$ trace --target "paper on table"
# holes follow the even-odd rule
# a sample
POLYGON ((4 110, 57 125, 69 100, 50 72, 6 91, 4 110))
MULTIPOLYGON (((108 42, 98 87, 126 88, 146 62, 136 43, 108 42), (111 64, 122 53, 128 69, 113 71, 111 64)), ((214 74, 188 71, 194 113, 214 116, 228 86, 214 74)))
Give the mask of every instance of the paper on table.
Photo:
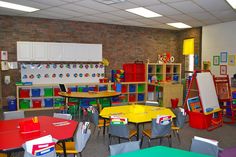
POLYGON ((52 137, 51 135, 46 135, 48 136, 44 136, 36 139, 31 140, 26 142, 26 151, 32 154, 32 151, 33 145, 38 144, 50 143, 53 142, 52 137))

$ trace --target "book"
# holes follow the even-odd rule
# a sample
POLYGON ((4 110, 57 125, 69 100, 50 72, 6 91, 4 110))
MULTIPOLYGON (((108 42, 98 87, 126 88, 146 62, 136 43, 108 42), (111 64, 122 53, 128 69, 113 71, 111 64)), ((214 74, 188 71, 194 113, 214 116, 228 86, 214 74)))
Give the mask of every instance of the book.
POLYGON ((202 112, 202 107, 201 106, 199 97, 198 96, 196 97, 188 98, 187 101, 187 106, 189 111, 196 112, 202 112))
POLYGON ((128 122, 127 118, 115 116, 111 116, 110 120, 112 124, 123 124, 123 125, 128 123, 128 122))
POLYGON ((55 146, 55 142, 50 142, 52 143, 37 144, 33 145, 32 152, 32 154, 37 156, 41 154, 42 155, 49 152, 53 151, 55 146))
POLYGON ((169 115, 160 115, 162 116, 157 116, 156 122, 157 124, 166 125, 170 123, 171 121, 171 116, 169 115))

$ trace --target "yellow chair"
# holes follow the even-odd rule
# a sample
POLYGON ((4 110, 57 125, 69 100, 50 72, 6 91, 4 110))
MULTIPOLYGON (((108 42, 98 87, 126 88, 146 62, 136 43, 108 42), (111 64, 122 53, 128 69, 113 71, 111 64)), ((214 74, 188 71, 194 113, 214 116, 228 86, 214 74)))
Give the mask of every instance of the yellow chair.
MULTIPOLYGON (((83 127, 83 122, 80 122, 78 127, 76 131, 76 133, 74 137, 74 141, 73 142, 69 141, 70 142, 65 142, 66 150, 66 154, 73 154, 80 155, 82 157, 82 155, 81 153, 85 147, 88 140, 91 134, 91 130, 89 129, 84 130, 83 127)), ((61 144, 57 144, 56 147, 56 153, 59 154, 63 154, 64 152, 63 153, 63 148, 61 144)))
POLYGON ((156 123, 156 119, 153 119, 152 122, 152 128, 150 129, 146 129, 142 131, 141 145, 142 147, 143 139, 145 136, 149 139, 148 144, 149 148, 151 144, 151 140, 156 139, 160 139, 160 143, 162 143, 162 139, 164 138, 168 138, 170 148, 172 144, 171 139, 171 122, 168 122, 170 123, 165 125, 159 124, 156 123))

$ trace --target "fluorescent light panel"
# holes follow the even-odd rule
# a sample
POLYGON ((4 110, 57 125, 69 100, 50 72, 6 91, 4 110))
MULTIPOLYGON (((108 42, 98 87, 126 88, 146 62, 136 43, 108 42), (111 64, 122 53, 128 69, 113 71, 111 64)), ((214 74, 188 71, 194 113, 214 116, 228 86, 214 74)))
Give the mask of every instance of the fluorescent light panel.
POLYGON ((181 22, 176 22, 178 23, 167 23, 167 25, 169 25, 173 27, 180 28, 192 28, 192 27, 181 22))
POLYGON ((10 9, 19 10, 19 11, 32 12, 39 10, 40 9, 30 7, 17 4, 7 2, 1 1, 0 2, 0 7, 2 7, 10 9))
POLYGON ((236 9, 236 0, 226 0, 231 6, 232 7, 235 9, 236 9))
POLYGON ((142 7, 137 7, 139 8, 126 9, 126 11, 139 15, 147 18, 158 17, 163 16, 150 10, 146 9, 142 7))

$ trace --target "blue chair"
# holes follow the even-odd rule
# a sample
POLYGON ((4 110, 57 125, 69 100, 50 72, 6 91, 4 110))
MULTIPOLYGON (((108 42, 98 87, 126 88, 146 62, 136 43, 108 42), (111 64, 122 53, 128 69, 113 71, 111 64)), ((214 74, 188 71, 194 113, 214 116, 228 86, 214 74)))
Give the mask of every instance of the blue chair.
POLYGON ((111 145, 109 145, 110 154, 111 156, 116 155, 123 153, 135 151, 140 149, 140 141, 133 141, 131 142, 127 142, 119 144, 111 145))

